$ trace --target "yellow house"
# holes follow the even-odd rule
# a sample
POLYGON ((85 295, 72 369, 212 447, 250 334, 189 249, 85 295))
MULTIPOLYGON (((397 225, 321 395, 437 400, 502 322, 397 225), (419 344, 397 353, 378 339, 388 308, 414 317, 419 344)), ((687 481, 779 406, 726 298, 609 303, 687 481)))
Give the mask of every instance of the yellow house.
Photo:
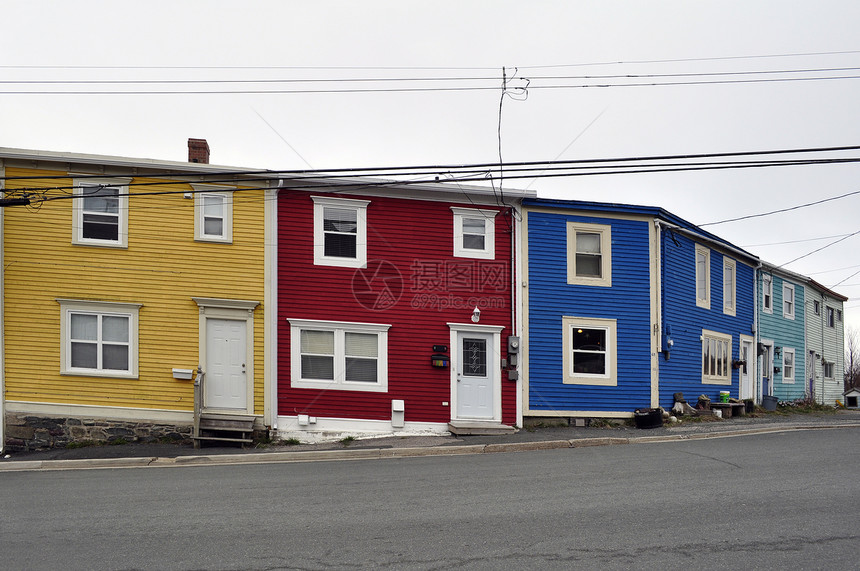
POLYGON ((0 148, 0 190, 2 194, 2 342, 5 427, 1 440, 9 451, 56 446, 75 440, 129 440, 190 437, 195 418, 195 393, 202 413, 232 415, 265 426, 267 413, 264 350, 264 308, 266 273, 265 225, 278 182, 265 172, 208 165, 208 144, 202 139, 189 139, 189 163, 0 148))

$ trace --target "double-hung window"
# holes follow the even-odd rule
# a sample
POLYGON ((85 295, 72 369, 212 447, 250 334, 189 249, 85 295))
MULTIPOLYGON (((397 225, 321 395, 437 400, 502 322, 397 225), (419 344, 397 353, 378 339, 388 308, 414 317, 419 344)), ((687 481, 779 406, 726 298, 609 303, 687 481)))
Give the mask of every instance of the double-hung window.
POLYGON ((825 361, 823 363, 823 369, 824 377, 828 379, 834 379, 834 363, 825 361))
POLYGON ((611 226, 606 225, 568 221, 567 226, 567 284, 611 287, 612 283, 611 244, 611 226))
POLYGON ((731 384, 731 371, 730 367, 732 352, 732 336, 721 333, 707 330, 703 330, 702 335, 702 384, 731 384))
POLYGON ((724 257, 723 262, 723 310, 724 314, 735 316, 736 312, 736 264, 735 260, 724 257))
POLYGON ((128 184, 131 179, 125 178, 119 179, 115 178, 105 179, 80 178, 74 180, 74 197, 73 244, 127 248, 128 220, 128 184))
POLYGON ((834 308, 827 306, 826 309, 826 323, 828 327, 833 328, 835 327, 835 320, 834 318, 835 312, 834 308))
POLYGON ((762 274, 762 311, 765 313, 773 313, 773 285, 772 276, 769 274, 762 274))
POLYGON ((195 240, 200 241, 224 243, 232 243, 233 235, 232 231, 233 189, 208 185, 193 184, 194 191, 195 225, 195 240))
POLYGON ((313 196, 314 208, 314 265, 322 265, 360 268, 367 266, 367 223, 366 212, 369 201, 362 200, 313 196))
POLYGON ((783 283, 783 316, 787 319, 795 319, 795 287, 793 284, 783 283))
POLYGON ((291 385, 296 388, 324 388, 344 390, 387 392, 387 333, 390 325, 303 320, 290 319, 291 333, 291 385))
POLYGON ((815 315, 819 315, 821 314, 821 310, 820 309, 821 305, 819 300, 814 300, 813 303, 813 310, 815 315))
POLYGON ((453 230, 454 236, 453 253, 454 257, 461 257, 483 259, 495 259, 495 218, 499 211, 487 209, 451 207, 453 214, 453 230))
POLYGON ((590 318, 563 317, 562 343, 564 347, 563 358, 563 383, 592 385, 617 386, 617 371, 616 367, 617 357, 617 320, 590 318))
POLYGON ((695 247, 695 269, 696 305, 706 309, 710 309, 710 250, 697 244, 695 247))
POLYGON ((783 360, 782 377, 783 383, 795 383, 795 350, 792 348, 783 348, 783 360))
POLYGON ((137 347, 138 343, 138 322, 139 304, 94 302, 81 300, 58 299, 61 309, 61 373, 77 375, 136 378, 138 373, 137 347))

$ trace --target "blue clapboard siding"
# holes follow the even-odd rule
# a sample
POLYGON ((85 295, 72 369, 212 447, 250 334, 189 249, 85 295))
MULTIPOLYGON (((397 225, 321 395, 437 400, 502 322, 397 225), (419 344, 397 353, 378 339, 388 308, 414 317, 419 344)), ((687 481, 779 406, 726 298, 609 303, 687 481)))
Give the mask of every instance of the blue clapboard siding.
MULTIPOLYGON (((773 357, 773 365, 781 370, 773 373, 773 395, 780 400, 792 400, 805 397, 806 389, 805 307, 805 290, 803 285, 778 274, 765 271, 758 274, 757 286, 761 300, 762 276, 766 273, 772 276, 773 292, 773 312, 768 313, 761 310, 759 314, 759 333, 761 340, 773 341, 773 345, 782 349, 779 355, 773 357), (794 319, 785 318, 783 309, 784 295, 784 284, 792 284, 795 290, 795 304, 794 319), (783 361, 786 347, 795 349, 795 370, 793 382, 785 378, 783 361)), ((765 387, 764 394, 768 394, 765 387)))
POLYGON ((535 411, 632 411, 636 408, 650 406, 651 369, 650 354, 650 280, 649 227, 653 219, 619 219, 559 208, 558 212, 527 211, 528 258, 527 262, 528 344, 528 409, 535 411), (562 316, 617 319, 617 386, 611 387, 593 385, 563 384, 562 316), (573 285, 567 283, 567 221, 611 225, 612 287, 573 285))
POLYGON ((668 361, 663 355, 659 358, 660 405, 667 408, 672 406, 674 393, 682 392, 688 402, 695 403, 699 395, 704 394, 714 400, 718 399, 720 391, 729 390, 732 397, 738 398, 739 382, 738 370, 731 369, 731 385, 703 384, 702 379, 702 333, 704 329, 732 336, 732 359, 738 359, 741 334, 751 336, 754 322, 755 268, 743 257, 727 256, 736 261, 736 316, 726 315, 723 310, 723 253, 706 240, 698 243, 710 249, 710 310, 696 306, 695 275, 695 242, 685 234, 664 230, 661 235, 662 279, 662 323, 664 330, 671 325, 673 344, 668 361))

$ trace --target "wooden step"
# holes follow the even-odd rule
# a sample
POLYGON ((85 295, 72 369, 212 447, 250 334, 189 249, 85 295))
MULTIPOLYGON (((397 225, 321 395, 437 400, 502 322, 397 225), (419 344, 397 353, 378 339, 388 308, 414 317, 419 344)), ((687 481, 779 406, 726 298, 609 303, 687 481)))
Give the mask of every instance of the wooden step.
POLYGON ((204 442, 225 442, 245 444, 249 444, 253 442, 252 436, 255 417, 250 415, 241 415, 222 413, 201 413, 198 424, 198 433, 192 437, 197 443, 204 442))
POLYGON ((215 442, 224 442, 237 443, 250 444, 254 441, 250 438, 230 438, 226 437, 204 436, 193 437, 193 439, 198 441, 215 442))

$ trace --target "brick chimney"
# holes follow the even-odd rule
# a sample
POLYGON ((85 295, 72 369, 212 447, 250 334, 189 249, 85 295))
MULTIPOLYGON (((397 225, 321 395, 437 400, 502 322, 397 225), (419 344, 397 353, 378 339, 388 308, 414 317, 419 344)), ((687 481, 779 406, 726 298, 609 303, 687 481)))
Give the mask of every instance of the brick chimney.
POLYGON ((210 151, 208 143, 205 139, 188 138, 188 162, 195 163, 209 164, 210 151))

